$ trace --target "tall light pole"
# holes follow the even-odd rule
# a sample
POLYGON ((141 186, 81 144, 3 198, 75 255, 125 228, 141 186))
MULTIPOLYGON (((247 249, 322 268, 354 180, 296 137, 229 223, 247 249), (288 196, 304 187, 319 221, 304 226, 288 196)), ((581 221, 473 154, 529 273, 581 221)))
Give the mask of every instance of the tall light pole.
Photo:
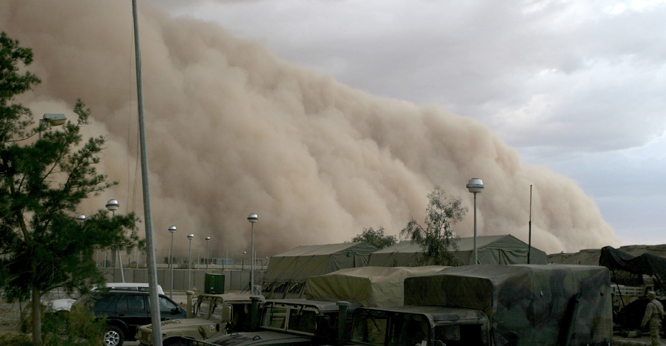
MULTIPOLYGON (((108 210, 112 211, 112 218, 115 218, 115 210, 119 209, 119 204, 117 200, 113 199, 112 199, 107 202, 106 207, 108 210)), ((118 256, 118 259, 120 263, 120 267, 122 282, 125 283, 124 268, 123 270, 122 258, 120 249, 116 249, 118 256)), ((114 259, 115 262, 115 253, 113 257, 114 259)))
POLYGON ((250 290, 251 294, 254 294, 254 225, 258 220, 258 215, 254 213, 253 213, 248 216, 248 220, 251 224, 251 250, 250 254, 251 268, 251 277, 250 290))
POLYGON ((209 254, 209 243, 211 239, 211 237, 209 236, 205 238, 207 244, 206 259, 206 271, 208 270, 209 254))
POLYGON ((191 242, 194 237, 194 234, 188 234, 187 237, 189 240, 189 246, 188 265, 188 290, 192 289, 191 288, 191 242))
POLYGON ((474 265, 478 264, 477 243, 477 209, 476 207, 477 193, 481 193, 484 187, 482 180, 478 178, 471 178, 466 186, 471 194, 472 192, 474 196, 474 265))
MULTIPOLYGON (((76 218, 75 218, 78 223, 82 225, 85 221, 86 220, 86 216, 82 214, 78 215, 77 214, 76 218)), ((96 256, 96 265, 97 267, 98 257, 97 250, 95 250, 96 256)))
POLYGON ((171 240, 170 257, 169 261, 170 265, 171 276, 170 291, 170 298, 173 299, 173 286, 174 278, 173 257, 173 238, 174 234, 177 230, 176 226, 171 225, 168 229, 168 230, 171 234, 171 240))

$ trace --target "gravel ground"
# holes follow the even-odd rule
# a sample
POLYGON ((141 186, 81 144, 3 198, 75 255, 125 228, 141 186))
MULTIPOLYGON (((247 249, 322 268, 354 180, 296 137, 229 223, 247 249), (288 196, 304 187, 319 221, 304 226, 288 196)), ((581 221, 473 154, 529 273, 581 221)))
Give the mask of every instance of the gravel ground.
MULTIPOLYGON (((0 333, 13 332, 18 331, 18 323, 20 319, 20 312, 18 303, 11 304, 7 303, 3 298, 0 302, 0 333)), ((23 303, 21 307, 26 308, 25 303, 23 303)))

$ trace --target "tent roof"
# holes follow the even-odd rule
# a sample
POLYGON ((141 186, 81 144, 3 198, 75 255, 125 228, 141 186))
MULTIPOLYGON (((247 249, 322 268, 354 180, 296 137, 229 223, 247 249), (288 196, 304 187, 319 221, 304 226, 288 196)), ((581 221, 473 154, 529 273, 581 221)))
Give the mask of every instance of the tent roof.
POLYGON ((282 253, 272 256, 273 258, 280 257, 316 256, 317 255, 328 255, 341 252, 353 251, 359 253, 366 253, 368 254, 377 249, 373 246, 364 242, 354 242, 352 243, 328 244, 320 245, 299 246, 282 253))
POLYGON ((599 261, 599 265, 604 266, 612 270, 614 269, 618 269, 630 272, 636 274, 641 274, 654 275, 659 280, 662 285, 666 280, 666 258, 664 258, 646 253, 639 256, 633 256, 610 246, 607 246, 601 249, 601 253, 599 261))
MULTIPOLYGON (((375 253, 391 253, 395 252, 404 253, 418 253, 422 252, 421 246, 410 241, 403 241, 399 243, 374 252, 375 253)), ((509 234, 507 235, 477 236, 477 249, 480 249, 502 240, 508 240, 508 237, 515 239, 517 241, 522 243, 522 241, 509 234)), ((458 251, 473 251, 474 237, 461 237, 458 242, 458 251)))
POLYGON ((352 301, 357 302, 365 306, 383 307, 403 305, 404 293, 404 278, 437 273, 447 267, 441 266, 401 267, 381 267, 367 266, 365 267, 341 269, 337 271, 323 275, 309 277, 306 282, 306 298, 311 299, 328 299, 352 301))

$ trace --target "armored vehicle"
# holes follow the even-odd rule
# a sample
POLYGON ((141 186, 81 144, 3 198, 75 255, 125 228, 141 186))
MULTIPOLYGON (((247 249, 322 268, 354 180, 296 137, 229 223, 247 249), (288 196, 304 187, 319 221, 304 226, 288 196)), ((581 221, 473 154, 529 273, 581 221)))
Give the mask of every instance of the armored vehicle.
POLYGON ((352 325, 351 344, 385 346, 391 345, 422 346, 481 345, 490 346, 513 345, 519 346, 538 345, 610 345, 612 341, 612 315, 609 272, 607 268, 594 266, 538 265, 472 265, 444 269, 437 274, 404 279, 405 306, 390 308, 360 308, 355 311, 352 325))
MULTIPOLYGON (((251 298, 250 294, 232 293, 226 294, 202 294, 198 296, 194 308, 194 318, 162 321, 161 328, 163 345, 179 344, 174 341, 178 337, 187 337, 200 340, 227 334, 228 331, 249 331, 251 298)), ((153 345, 152 332, 152 325, 145 325, 137 328, 136 339, 143 345, 148 346, 153 345)), ((263 297, 257 296, 262 303, 263 297)))

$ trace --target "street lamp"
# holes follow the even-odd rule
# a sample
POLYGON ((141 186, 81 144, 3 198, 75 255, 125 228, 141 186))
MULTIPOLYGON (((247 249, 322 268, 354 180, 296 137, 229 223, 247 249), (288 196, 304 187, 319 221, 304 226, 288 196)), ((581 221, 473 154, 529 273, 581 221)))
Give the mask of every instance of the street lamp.
MULTIPOLYGON (((112 211, 112 218, 115 218, 115 210, 119 209, 119 204, 117 200, 113 199, 111 199, 105 205, 108 210, 112 211)), ((118 248, 113 251, 117 251, 118 257, 118 259, 120 263, 120 267, 122 282, 125 283, 124 269, 123 268, 121 252, 118 248)), ((114 253, 113 257, 113 261, 115 261, 116 257, 114 253)))
POLYGON ((46 113, 48 114, 44 114, 42 119, 39 119, 39 130, 38 128, 39 136, 40 141, 42 137, 41 134, 41 127, 43 122, 45 122, 51 125, 52 126, 59 126, 63 125, 66 121, 67 119, 65 115, 64 114, 60 114, 46 113))
POLYGON ((477 227, 476 198, 477 193, 481 193, 484 187, 482 180, 478 178, 471 178, 466 186, 471 194, 472 192, 474 196, 474 265, 478 264, 477 243, 477 227))
POLYGON ((205 238, 205 239, 207 243, 206 260, 206 271, 208 270, 209 254, 209 242, 211 239, 211 237, 209 236, 205 238))
POLYGON ((258 220, 258 215, 254 213, 253 213, 248 216, 247 220, 251 223, 252 226, 251 231, 251 250, 250 254, 251 268, 251 281, 250 286, 251 284, 250 290, 251 294, 254 294, 254 225, 258 220))
POLYGON ((191 242, 194 237, 194 234, 188 234, 187 237, 189 240, 189 246, 188 265, 188 290, 190 290, 191 286, 191 242))
POLYGON ((177 229, 176 226, 171 225, 168 229, 168 230, 171 234, 171 239, 170 258, 170 263, 171 275, 170 294, 170 298, 173 299, 173 284, 174 278, 173 257, 173 236, 177 229))

